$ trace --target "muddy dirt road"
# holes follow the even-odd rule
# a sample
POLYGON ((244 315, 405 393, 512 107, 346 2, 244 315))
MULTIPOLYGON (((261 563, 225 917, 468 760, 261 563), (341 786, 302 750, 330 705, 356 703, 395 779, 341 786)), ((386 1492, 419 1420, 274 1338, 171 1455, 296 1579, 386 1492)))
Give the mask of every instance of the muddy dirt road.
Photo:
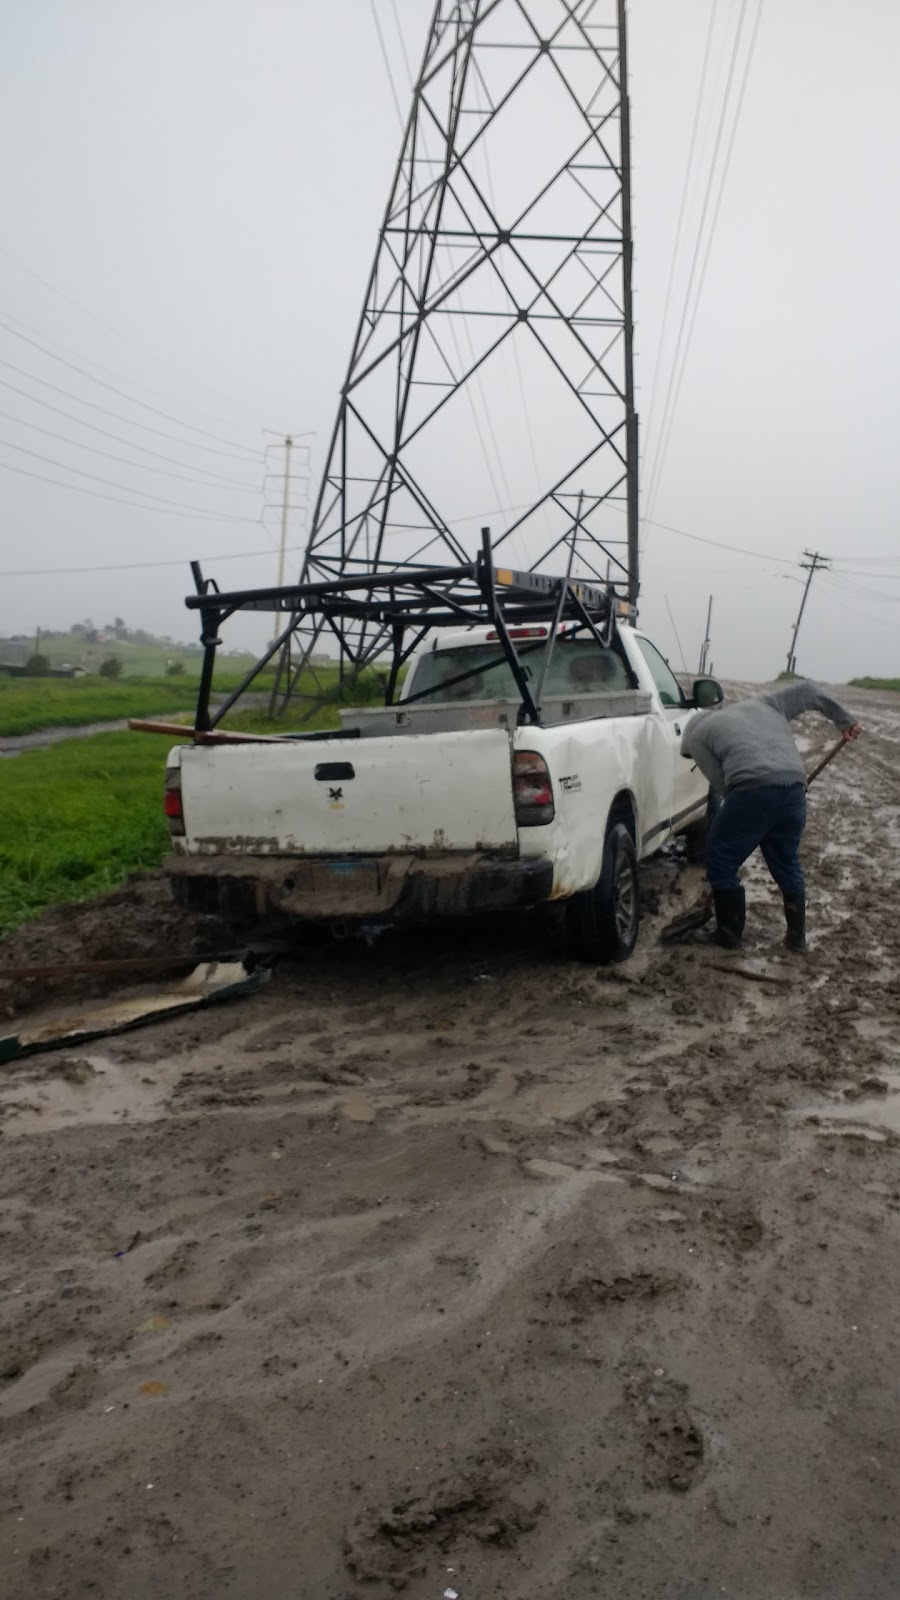
MULTIPOLYGON (((413 1600, 630 1600, 894 1600, 898 1592, 900 1115, 900 700, 848 694, 869 733, 815 786, 806 846, 813 948, 805 961, 782 952, 780 907, 760 868, 750 870, 749 945, 739 958, 655 946, 655 932, 695 889, 690 875, 663 861, 644 873, 648 910, 638 954, 626 967, 596 971, 569 964, 554 929, 533 919, 308 951, 248 1001, 110 1041, 84 1062, 58 1052, 1 1069, 0 1567, 4 1597, 128 1600, 413 1600)), ((810 763, 832 731, 812 718, 802 729, 810 763)))

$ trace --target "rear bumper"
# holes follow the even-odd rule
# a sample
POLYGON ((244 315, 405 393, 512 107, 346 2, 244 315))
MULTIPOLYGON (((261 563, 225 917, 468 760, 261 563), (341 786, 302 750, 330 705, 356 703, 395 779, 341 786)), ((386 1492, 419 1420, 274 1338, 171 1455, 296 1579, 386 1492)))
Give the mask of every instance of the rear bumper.
POLYGON ((281 915, 319 922, 403 923, 494 910, 530 908, 551 898, 554 866, 547 860, 503 860, 478 854, 421 858, 409 856, 311 858, 202 856, 171 856, 165 863, 177 902, 188 909, 244 917, 281 915))

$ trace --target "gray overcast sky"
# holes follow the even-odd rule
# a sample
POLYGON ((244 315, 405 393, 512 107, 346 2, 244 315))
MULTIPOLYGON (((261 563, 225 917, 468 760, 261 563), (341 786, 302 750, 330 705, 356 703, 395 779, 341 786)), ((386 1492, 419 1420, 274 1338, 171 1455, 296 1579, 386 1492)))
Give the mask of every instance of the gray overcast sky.
MULTIPOLYGON (((311 489, 320 470, 400 135, 368 0, 5 0, 0 15, 0 404, 0 567, 44 569, 260 553, 209 567, 225 584, 274 582, 278 481, 263 482, 263 429, 311 431, 311 489), (100 496, 133 500, 138 489, 159 498, 140 510, 100 496)), ((651 509, 654 521, 779 560, 729 554, 654 527, 647 529, 641 622, 677 663, 667 598, 690 666, 696 661, 709 592, 715 593, 713 661, 722 675, 768 677, 782 665, 800 592, 791 562, 809 545, 836 558, 834 572, 816 580, 800 640, 799 668, 822 678, 899 671, 900 543, 897 539, 900 299, 897 295, 900 6, 889 0, 766 0, 672 431, 651 509)), ((665 326, 663 308, 711 8, 709 0, 630 0, 639 408, 646 414, 644 486, 649 486, 686 278, 741 0, 718 0, 682 263, 665 326)), ((131 625, 192 638, 186 565, 147 570, 0 579, 0 632, 123 615, 131 625)), ((432 0, 396 0, 409 56, 420 59, 432 0)), ((405 75, 390 0, 375 0, 400 85, 405 75)), ((262 643, 261 620, 237 619, 227 643, 262 643)), ((491 509, 468 501, 464 483, 450 516, 491 509)), ((302 510, 292 513, 292 542, 302 543, 302 510)), ((759 0, 748 0, 745 41, 759 0)))

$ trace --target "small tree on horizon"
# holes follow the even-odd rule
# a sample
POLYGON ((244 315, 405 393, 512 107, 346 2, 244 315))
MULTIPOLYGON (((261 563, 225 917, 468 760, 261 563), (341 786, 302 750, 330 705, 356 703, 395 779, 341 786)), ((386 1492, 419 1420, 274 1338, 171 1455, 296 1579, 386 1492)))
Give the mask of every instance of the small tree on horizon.
POLYGON ((101 677, 113 679, 119 677, 122 672, 122 663, 120 659, 114 656, 108 656, 101 663, 98 670, 101 677))

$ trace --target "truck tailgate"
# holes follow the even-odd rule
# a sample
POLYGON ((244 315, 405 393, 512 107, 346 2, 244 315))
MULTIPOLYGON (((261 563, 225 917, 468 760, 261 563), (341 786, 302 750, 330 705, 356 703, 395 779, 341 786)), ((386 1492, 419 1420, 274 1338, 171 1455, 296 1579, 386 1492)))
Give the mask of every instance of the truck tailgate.
POLYGON ((510 741, 506 731, 500 728, 442 734, 259 744, 182 747, 181 782, 186 833, 180 849, 190 852, 226 851, 259 854, 338 854, 502 849, 514 855, 518 843, 512 792, 510 741))

